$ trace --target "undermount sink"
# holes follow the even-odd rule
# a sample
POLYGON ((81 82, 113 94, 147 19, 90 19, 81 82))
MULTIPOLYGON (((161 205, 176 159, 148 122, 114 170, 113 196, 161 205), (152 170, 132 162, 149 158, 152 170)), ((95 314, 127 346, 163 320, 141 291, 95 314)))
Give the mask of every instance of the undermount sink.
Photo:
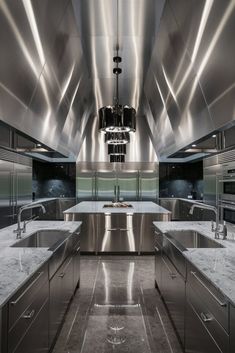
POLYGON ((224 246, 214 240, 209 238, 198 232, 193 230, 178 230, 180 231, 174 230, 176 231, 170 231, 166 234, 168 234, 184 247, 185 249, 190 248, 223 248, 224 246))
POLYGON ((68 236, 69 235, 67 231, 63 230, 50 230, 46 229, 48 230, 40 230, 34 233, 29 236, 18 241, 14 244, 13 243, 12 247, 16 247, 43 248, 50 248, 51 251, 53 247, 54 248, 57 248, 68 236))
POLYGON ((133 206, 131 204, 118 202, 116 203, 104 204, 103 208, 132 208, 133 206))

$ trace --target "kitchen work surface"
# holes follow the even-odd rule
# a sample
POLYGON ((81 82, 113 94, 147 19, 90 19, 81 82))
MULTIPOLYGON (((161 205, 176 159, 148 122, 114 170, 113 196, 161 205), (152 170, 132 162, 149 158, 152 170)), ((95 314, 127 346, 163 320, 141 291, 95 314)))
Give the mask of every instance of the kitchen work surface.
POLYGON ((82 256, 81 261, 81 275, 80 288, 76 293, 66 317, 63 327, 54 348, 53 353, 108 353, 113 352, 158 353, 178 353, 182 352, 160 297, 154 286, 154 258, 150 256, 137 257, 121 256, 112 257, 108 256, 99 257, 91 256, 82 256))
POLYGON ((234 228, 230 225, 228 225, 228 232, 227 239, 223 240, 221 235, 219 239, 214 239, 214 232, 211 231, 211 222, 189 222, 153 222, 157 229, 164 233, 178 230, 193 230, 198 232, 213 240, 223 246, 223 248, 189 248, 183 252, 184 257, 191 262, 195 266, 227 297, 229 301, 235 304, 235 278, 234 274, 235 268, 235 241, 234 228))

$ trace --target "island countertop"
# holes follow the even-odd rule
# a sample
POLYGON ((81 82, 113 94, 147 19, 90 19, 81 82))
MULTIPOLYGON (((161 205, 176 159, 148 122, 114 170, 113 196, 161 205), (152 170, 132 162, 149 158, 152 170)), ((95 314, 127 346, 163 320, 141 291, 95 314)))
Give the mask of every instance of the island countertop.
MULTIPOLYGON (((53 253, 46 248, 24 248, 10 247, 17 242, 16 235, 13 231, 17 225, 13 225, 8 227, 7 227, 0 230, 0 309, 16 291, 44 264, 49 260, 53 253)), ((73 233, 81 224, 81 222, 48 221, 35 221, 28 224, 26 233, 23 233, 22 238, 26 238, 36 231, 44 229, 54 229, 65 230, 73 233)))
MULTIPOLYGON (((210 280, 228 299, 235 306, 235 247, 234 230, 228 226, 228 235, 226 240, 216 239, 216 241, 222 244, 224 248, 193 248, 182 251, 185 258, 198 268, 198 270, 210 280)), ((202 221, 194 222, 154 222, 154 225, 163 233, 174 230, 195 230, 210 238, 214 239, 214 232, 211 231, 211 222, 202 221)))
POLYGON ((147 201, 126 201, 125 203, 133 205, 130 207, 104 207, 104 205, 111 204, 111 201, 84 201, 79 203, 65 211, 64 210, 64 214, 89 213, 147 213, 171 215, 171 212, 164 208, 153 202, 147 201))

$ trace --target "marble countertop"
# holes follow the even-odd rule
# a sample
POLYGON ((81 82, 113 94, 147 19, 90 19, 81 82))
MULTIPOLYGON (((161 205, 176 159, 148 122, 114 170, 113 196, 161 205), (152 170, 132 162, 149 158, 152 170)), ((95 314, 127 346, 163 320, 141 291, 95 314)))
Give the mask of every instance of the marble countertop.
MULTIPOLYGON (((49 248, 14 248, 10 246, 17 242, 16 235, 13 231, 16 227, 15 225, 7 227, 0 230, 0 309, 9 299, 41 266, 52 256, 52 252, 47 249, 49 248)), ((27 225, 27 232, 22 234, 22 239, 41 229, 60 229, 68 231, 72 233, 81 225, 81 222, 48 221, 33 221, 27 225)))
MULTIPOLYGON (((182 252, 185 258, 198 268, 198 270, 210 280, 228 299, 235 306, 235 234, 235 230, 232 225, 228 225, 228 236, 226 240, 219 239, 215 239, 225 247, 223 248, 191 248, 182 252)), ((174 230, 195 230, 210 238, 214 239, 214 234, 211 230, 211 222, 197 222, 154 222, 154 225, 163 233, 174 230)))
POLYGON ((79 203, 65 211, 64 212, 65 214, 74 213, 150 213, 167 214, 171 214, 171 212, 153 202, 141 201, 126 201, 127 204, 131 204, 133 207, 122 208, 118 207, 116 208, 108 207, 104 208, 102 207, 106 204, 110 204, 113 202, 109 201, 84 201, 79 203))

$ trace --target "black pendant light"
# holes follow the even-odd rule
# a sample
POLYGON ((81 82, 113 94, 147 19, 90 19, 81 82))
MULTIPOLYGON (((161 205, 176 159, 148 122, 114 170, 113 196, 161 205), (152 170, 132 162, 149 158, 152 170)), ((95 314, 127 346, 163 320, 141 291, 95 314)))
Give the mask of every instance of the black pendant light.
POLYGON ((113 72, 116 77, 116 96, 113 105, 105 106, 99 109, 99 130, 105 132, 105 141, 108 145, 108 153, 110 156, 110 162, 118 162, 125 163, 126 144, 130 142, 130 136, 129 132, 136 132, 136 111, 134 108, 127 105, 123 105, 119 104, 119 76, 122 72, 122 69, 118 66, 122 62, 122 58, 118 55, 119 47, 119 32, 118 28, 119 10, 119 0, 117 0, 117 35, 116 56, 113 57, 113 62, 117 65, 113 68, 113 72))
POLYGON ((128 132, 132 131, 132 132, 136 131, 136 113, 135 109, 126 105, 124 106, 119 104, 119 85, 118 78, 122 71, 123 70, 117 66, 121 62, 121 58, 118 54, 118 45, 117 47, 117 56, 114 57, 113 60, 116 64, 116 66, 113 70, 113 72, 116 76, 116 94, 115 105, 111 106, 106 106, 99 109, 99 130, 107 132, 128 132))
POLYGON ((115 155, 126 154, 126 145, 124 144, 119 144, 113 145, 115 144, 112 144, 108 145, 108 154, 111 155, 109 154, 115 155))
POLYGON ((107 132, 105 135, 105 142, 108 144, 126 144, 130 142, 130 134, 126 132, 107 132))
POLYGON ((110 155, 110 162, 113 163, 124 163, 125 161, 125 155, 110 155))

